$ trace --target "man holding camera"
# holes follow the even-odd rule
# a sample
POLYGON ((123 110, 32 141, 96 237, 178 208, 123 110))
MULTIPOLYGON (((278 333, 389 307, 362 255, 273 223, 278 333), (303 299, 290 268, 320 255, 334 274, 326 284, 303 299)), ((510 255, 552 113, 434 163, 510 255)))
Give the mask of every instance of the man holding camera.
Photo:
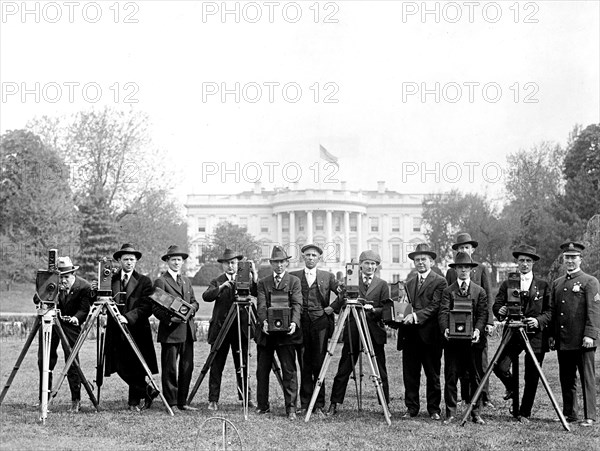
MULTIPOLYGON (((120 312, 119 321, 127 327, 142 356, 153 374, 158 374, 158 366, 152 338, 149 318, 152 313, 152 303, 150 299, 153 289, 151 280, 135 270, 137 262, 142 257, 142 253, 138 251, 130 244, 123 244, 120 250, 113 254, 113 258, 122 266, 112 277, 111 284, 112 294, 116 301, 120 312)), ((140 361, 121 332, 111 315, 107 315, 105 354, 106 356, 105 375, 109 376, 115 372, 129 385, 128 402, 129 410, 140 411, 140 400, 145 400, 141 409, 148 409, 159 392, 145 380, 146 373, 140 361)))
MULTIPOLYGON (((74 275, 80 266, 74 266, 69 256, 58 258, 57 269, 59 273, 59 291, 57 308, 60 312, 61 325, 70 347, 74 346, 81 331, 81 326, 87 318, 92 300, 91 285, 81 277, 74 275)), ((72 401, 70 412, 76 413, 80 411, 81 388, 81 380, 75 366, 71 365, 67 373, 67 377, 71 393, 72 401)), ((48 387, 52 387, 52 372, 58 360, 57 349, 60 340, 57 330, 53 327, 51 336, 49 370, 50 368, 48 387)), ((42 347, 40 342, 38 353, 38 366, 40 370, 40 403, 42 394, 41 377, 43 353, 42 347)), ((63 344, 63 350, 66 361, 70 354, 63 344)))
POLYGON ((569 241, 561 245, 562 254, 567 274, 555 280, 551 290, 551 307, 553 323, 553 339, 551 343, 557 350, 559 373, 563 402, 563 413, 568 421, 576 421, 578 416, 576 371, 580 375, 583 400, 584 419, 579 423, 583 427, 594 426, 596 419, 596 392, 595 353, 600 334, 600 289, 598 279, 583 272, 580 267, 582 262, 582 253, 585 248, 581 243, 569 241))
MULTIPOLYGON (((386 403, 390 402, 388 377, 386 365, 385 346, 387 339, 387 334, 382 318, 384 303, 389 299, 390 291, 387 282, 376 276, 375 272, 381 261, 380 257, 374 250, 368 250, 361 253, 359 257, 360 268, 359 293, 359 299, 363 300, 363 305, 378 367, 386 403)), ((355 318, 351 315, 345 327, 343 337, 344 343, 341 356, 333 385, 328 415, 333 415, 337 413, 339 404, 343 403, 348 382, 361 352, 361 344, 355 318)), ((340 311, 347 299, 339 297, 330 305, 336 312, 340 311)))
MULTIPOLYGON (((485 332, 488 337, 492 333, 494 326, 494 318, 491 285, 489 279, 487 270, 482 265, 479 269, 477 266, 471 269, 470 280, 483 288, 487 296, 488 304, 488 318, 485 327, 485 332)), ((478 242, 472 239, 470 233, 461 232, 456 235, 456 242, 451 246, 454 251, 467 253, 472 258, 476 248, 478 247, 478 242)), ((489 378, 485 385, 481 396, 484 407, 494 408, 489 393, 489 378)), ((465 377, 461 377, 461 396, 465 401, 468 397, 469 389, 469 379, 467 374, 465 377)), ((457 280, 457 272, 454 268, 450 267, 446 274, 446 280, 449 286, 457 280)), ((485 344, 482 354, 482 365, 484 372, 488 369, 488 353, 487 340, 484 340, 485 344)))
POLYGON ((185 322, 177 316, 173 316, 159 305, 153 303, 152 312, 160 320, 157 339, 161 344, 161 378, 164 397, 170 406, 175 406, 184 411, 194 411, 198 409, 187 405, 187 401, 194 363, 194 343, 196 339, 196 328, 194 320, 194 316, 199 307, 195 297, 191 282, 187 277, 181 274, 184 261, 188 258, 188 254, 184 252, 176 245, 171 245, 161 259, 167 263, 168 267, 167 271, 154 282, 154 287, 159 288, 171 295, 182 299, 192 305, 193 312, 190 318, 185 322))
MULTIPOLYGON (((441 304, 439 312, 439 321, 440 329, 447 341, 444 347, 444 372, 445 379, 444 396, 446 407, 446 419, 443 424, 449 424, 456 420, 457 394, 457 383, 460 376, 468 373, 469 386, 465 400, 470 402, 484 374, 481 355, 486 344, 484 329, 487 321, 488 310, 487 305, 487 296, 483 288, 470 280, 471 270, 478 265, 473 261, 468 253, 458 252, 455 258, 455 262, 449 265, 458 274, 458 279, 443 291, 441 304), (472 337, 452 337, 450 333, 451 316, 457 303, 464 299, 470 304, 471 314, 468 320, 472 323, 463 327, 472 330, 472 337)), ((486 424, 479 414, 480 402, 479 398, 471 413, 472 421, 477 424, 486 424)))
MULTIPOLYGON (((243 400, 242 394, 244 385, 242 381, 242 376, 247 381, 248 327, 248 317, 245 309, 240 309, 241 348, 237 321, 232 325, 218 350, 210 368, 209 383, 209 410, 217 411, 220 394, 222 375, 229 349, 231 346, 233 361, 235 366, 239 399, 243 400), (241 374, 241 361, 244 361, 244 375, 241 374)), ((202 295, 204 302, 215 302, 208 332, 208 345, 214 344, 223 326, 227 316, 238 296, 236 288, 236 278, 238 274, 238 262, 243 259, 243 255, 237 255, 232 249, 225 249, 222 255, 217 260, 222 266, 224 273, 211 281, 207 289, 202 295)), ((249 294, 256 297, 258 274, 251 260, 251 277, 249 294)), ((249 400, 248 404, 251 408, 253 403, 249 400)))
MULTIPOLYGON (((333 309, 330 305, 330 293, 338 293, 338 283, 332 273, 326 271, 318 270, 317 267, 323 252, 321 248, 315 244, 306 244, 301 250, 305 264, 305 269, 290 273, 300 279, 303 299, 301 322, 303 341, 301 357, 301 386, 300 390, 301 410, 301 415, 305 415, 327 351, 328 340, 333 332, 334 326, 334 320, 333 309)), ((320 390, 315 404, 314 411, 322 414, 325 403, 325 388, 323 383, 320 390)))
POLYGON ((274 273, 258 281, 257 310, 258 319, 256 340, 258 357, 257 370, 257 414, 265 414, 270 412, 269 397, 269 377, 275 352, 277 352, 282 371, 284 397, 287 417, 291 420, 296 420, 297 384, 296 355, 296 346, 302 343, 302 331, 299 326, 302 308, 302 296, 300 279, 286 272, 289 257, 281 246, 274 246, 270 261, 274 273), (284 301, 285 305, 279 313, 279 319, 270 324, 268 312, 277 298, 284 301), (274 330, 286 322, 289 318, 289 325, 288 330, 274 330))
POLYGON ((406 316, 403 321, 404 325, 403 357, 402 362, 405 391, 405 403, 407 410, 403 417, 408 418, 417 416, 420 409, 419 394, 421 370, 423 368, 427 380, 426 393, 428 414, 432 420, 437 421, 441 420, 440 413, 441 393, 440 376, 441 366, 442 344, 438 318, 439 311, 443 290, 448 286, 445 278, 432 271, 432 267, 437 256, 426 243, 420 243, 408 256, 412 259, 417 270, 417 276, 407 281, 407 290, 412 301, 413 313, 406 316))
MULTIPOLYGON (((537 361, 541 367, 545 354, 549 350, 545 329, 550 324, 551 316, 549 300, 550 291, 548 283, 534 274, 532 270, 535 262, 540 259, 534 247, 523 244, 514 249, 512 254, 516 260, 520 277, 520 290, 518 296, 521 302, 520 308, 522 318, 514 318, 524 322, 527 326, 527 335, 537 361)), ((520 334, 513 334, 512 338, 499 357, 494 367, 494 373, 502 382, 506 389, 505 400, 509 400, 518 395, 518 387, 514 386, 513 377, 510 370, 512 360, 517 358, 524 349, 525 345, 520 334)), ((519 422, 529 422, 539 379, 539 374, 536 367, 529 354, 526 352, 524 377, 525 383, 522 400, 518 414, 519 422)), ((501 320, 507 319, 509 312, 507 304, 508 300, 508 281, 503 281, 499 289, 493 307, 494 314, 501 320)))

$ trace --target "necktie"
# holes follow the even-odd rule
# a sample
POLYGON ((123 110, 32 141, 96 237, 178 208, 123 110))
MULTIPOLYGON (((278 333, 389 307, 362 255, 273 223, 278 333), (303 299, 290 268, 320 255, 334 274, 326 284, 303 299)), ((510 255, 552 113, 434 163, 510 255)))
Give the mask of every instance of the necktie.
POLYGON ((424 282, 424 278, 421 276, 419 276, 418 287, 420 289, 424 282))
POLYGON ((177 278, 177 283, 180 288, 184 287, 183 286, 182 279, 180 275, 178 273, 177 278))
POLYGON ((277 288, 278 288, 281 281, 281 277, 280 275, 276 275, 275 279, 276 287, 277 288))
POLYGON ((127 284, 128 282, 128 278, 129 278, 127 273, 126 272, 123 276, 121 284, 121 291, 124 292, 126 291, 127 284))
POLYGON ((467 286, 466 282, 463 281, 460 288, 461 289, 461 293, 463 296, 467 294, 467 286))
POLYGON ((370 285, 371 279, 369 276, 366 276, 364 279, 365 288, 368 289, 370 285))

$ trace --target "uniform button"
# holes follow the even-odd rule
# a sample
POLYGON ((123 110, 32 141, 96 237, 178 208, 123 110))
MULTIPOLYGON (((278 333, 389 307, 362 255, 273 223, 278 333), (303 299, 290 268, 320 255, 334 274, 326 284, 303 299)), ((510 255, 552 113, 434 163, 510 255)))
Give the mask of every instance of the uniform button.
POLYGON ((562 302, 563 303, 565 303, 564 299, 562 302))
POLYGON ((565 313, 561 313, 561 316, 565 315, 563 314, 565 313))
POLYGON ((564 327, 565 326, 561 325, 561 329, 564 329, 564 327))
POLYGON ((567 291, 567 288, 565 286, 564 291, 567 291))

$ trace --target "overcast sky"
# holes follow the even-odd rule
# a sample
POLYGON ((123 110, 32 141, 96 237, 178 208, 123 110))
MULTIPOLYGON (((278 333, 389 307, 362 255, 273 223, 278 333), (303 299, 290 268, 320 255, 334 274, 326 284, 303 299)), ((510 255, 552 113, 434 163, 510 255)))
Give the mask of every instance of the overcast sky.
POLYGON ((228 14, 223 15, 223 2, 168 1, 109 2, 28 2, 26 15, 20 2, 2 2, 0 76, 2 83, 1 131, 20 128, 37 115, 61 115, 104 105, 143 110, 151 116, 153 141, 164 151, 164 160, 180 178, 175 194, 183 201, 187 193, 230 193, 252 188, 251 181, 260 180, 264 187, 287 186, 297 179, 300 187, 328 186, 336 180, 346 180, 350 188, 375 189, 378 179, 397 191, 426 193, 457 188, 500 196, 498 168, 504 165, 507 154, 549 139, 564 144, 573 125, 600 122, 600 13, 598 1, 484 2, 427 2, 425 12, 422 2, 366 1, 311 2, 227 2, 228 14), (319 158, 319 144, 339 159, 339 169, 319 158))

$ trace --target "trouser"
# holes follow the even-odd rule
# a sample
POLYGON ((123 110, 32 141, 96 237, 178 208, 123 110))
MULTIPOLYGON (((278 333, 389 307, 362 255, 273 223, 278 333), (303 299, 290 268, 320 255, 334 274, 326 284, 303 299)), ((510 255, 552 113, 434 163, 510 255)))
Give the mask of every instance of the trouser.
POLYGON ((596 421, 596 397, 595 374, 595 354, 596 348, 588 348, 584 350, 564 351, 558 351, 559 375, 562 393, 563 403, 563 413, 567 418, 578 418, 578 409, 576 371, 578 371, 580 376, 583 398, 583 404, 584 418, 596 421))
POLYGON ((180 407, 186 405, 192 373, 194 365, 194 342, 189 330, 185 342, 175 343, 161 343, 161 378, 164 397, 170 406, 176 405, 180 407))
MULTIPOLYGON (((467 395, 463 399, 470 403, 472 397, 480 383, 484 374, 481 355, 483 351, 483 347, 476 347, 471 345, 470 341, 452 340, 445 345, 444 352, 444 376, 445 381, 444 392, 444 398, 446 406, 446 417, 455 416, 457 405, 457 383, 460 376, 462 378, 467 377, 469 382, 467 395)), ((478 399, 470 414, 478 417, 482 400, 478 399)))
MULTIPOLYGON (((301 370, 301 382, 300 395, 302 408, 308 408, 327 350, 329 334, 329 318, 325 315, 312 322, 307 315, 303 315, 301 321, 303 336, 303 346, 301 370)), ((319 391, 314 408, 323 408, 325 404, 325 384, 323 383, 319 391)))
POLYGON ((295 412, 296 408, 298 384, 297 385, 296 355, 296 350, 294 345, 284 345, 278 346, 273 339, 267 339, 267 344, 264 346, 258 344, 257 349, 258 359, 256 376, 257 378, 257 407, 261 410, 266 410, 270 408, 269 401, 269 377, 272 367, 275 351, 277 354, 282 372, 284 399, 285 401, 286 413, 295 412))
MULTIPOLYGON (((469 374, 464 374, 466 375, 460 377, 461 395, 461 399, 465 400, 469 399, 470 385, 469 378, 469 374)), ((488 344, 487 341, 482 353, 482 367, 485 375, 488 368, 488 344)), ((485 383, 482 391, 481 398, 482 402, 487 402, 492 400, 489 393, 489 377, 485 383)))
POLYGON ((441 392, 440 378, 442 347, 438 344, 429 345, 424 343, 417 335, 404 345, 402 362, 405 393, 405 404, 410 415, 417 415, 420 409, 419 394, 421 370, 423 368, 427 380, 426 387, 427 410, 429 415, 440 414, 441 392))
MULTIPOLYGON (((237 327, 232 326, 227 334, 215 356, 210 369, 209 380, 209 402, 218 402, 220 398, 220 393, 223 370, 225 366, 230 347, 234 364, 237 384, 237 392, 239 401, 243 399, 242 395, 244 384, 242 380, 242 372, 240 368, 240 362, 244 361, 244 372, 243 377, 247 382, 248 358, 247 360, 248 346, 248 338, 242 335, 241 341, 242 349, 242 360, 240 360, 240 354, 239 341, 237 327)), ((250 389, 248 392, 250 397, 250 389)))

